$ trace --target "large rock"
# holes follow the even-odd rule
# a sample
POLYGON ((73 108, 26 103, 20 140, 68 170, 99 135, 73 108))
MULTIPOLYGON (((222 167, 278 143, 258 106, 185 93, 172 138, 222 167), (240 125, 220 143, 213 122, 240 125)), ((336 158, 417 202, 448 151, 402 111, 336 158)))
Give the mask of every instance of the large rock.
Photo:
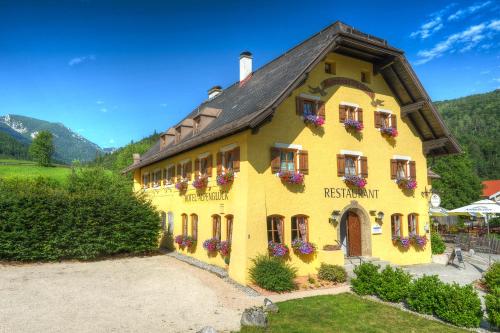
POLYGON ((197 331, 197 333, 217 333, 217 332, 213 327, 209 326, 206 326, 201 329, 202 330, 197 331))
POLYGON ((240 322, 242 326, 265 327, 268 325, 267 315, 262 308, 254 307, 251 308, 249 308, 245 309, 243 313, 241 318, 241 322, 240 322))
POLYGON ((264 301, 264 308, 263 308, 265 312, 279 313, 279 309, 277 305, 267 298, 265 298, 264 301))

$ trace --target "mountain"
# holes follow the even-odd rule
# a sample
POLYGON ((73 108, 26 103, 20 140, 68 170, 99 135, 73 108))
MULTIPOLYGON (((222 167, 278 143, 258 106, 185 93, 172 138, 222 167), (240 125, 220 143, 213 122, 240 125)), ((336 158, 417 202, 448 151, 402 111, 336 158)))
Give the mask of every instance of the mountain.
POLYGON ((34 118, 24 116, 8 114, 4 116, 0 116, 0 133, 8 136, 23 145, 29 145, 38 132, 45 130, 50 131, 53 135, 54 139, 55 153, 53 159, 68 164, 76 160, 83 161, 89 161, 95 159, 98 155, 103 153, 102 149, 98 146, 60 123, 54 123, 34 118))
POLYGON ((473 167, 481 179, 500 179, 500 88, 488 93, 472 95, 465 97, 437 102, 435 104, 442 117, 452 133, 457 139, 460 144, 468 153, 472 162, 473 167))

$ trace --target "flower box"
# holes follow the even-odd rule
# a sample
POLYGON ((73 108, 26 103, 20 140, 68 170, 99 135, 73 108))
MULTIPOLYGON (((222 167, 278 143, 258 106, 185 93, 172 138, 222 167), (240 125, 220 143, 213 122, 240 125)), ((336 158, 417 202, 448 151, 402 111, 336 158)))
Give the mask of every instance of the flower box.
POLYGON ((175 188, 180 192, 183 192, 187 190, 188 184, 187 180, 181 180, 175 184, 175 188))
POLYGON ((345 128, 349 130, 353 130, 357 132, 361 132, 362 131, 364 127, 363 123, 356 120, 349 119, 344 122, 344 124, 345 128))
POLYGON ((397 181, 396 182, 401 189, 406 190, 413 190, 417 188, 417 181, 409 178, 399 178, 395 180, 397 181))
POLYGON ((405 250, 407 250, 410 246, 410 240, 408 237, 404 237, 396 236, 392 238, 393 244, 405 250))
POLYGON ((394 138, 398 136, 398 132, 396 128, 390 127, 384 127, 380 129, 380 131, 382 134, 383 135, 394 138))
POLYGON ((230 253, 231 249, 231 243, 228 241, 221 241, 219 244, 218 249, 220 254, 224 257, 228 257, 230 253))
POLYGON ((421 236, 417 234, 411 234, 410 237, 410 242, 416 247, 420 249, 424 249, 428 241, 427 237, 426 235, 422 236, 421 236))
POLYGON ((289 251, 288 247, 284 244, 276 242, 271 241, 268 244, 269 255, 276 257, 283 257, 287 255, 289 251))
POLYGON ((215 252, 218 250, 220 241, 216 238, 210 238, 212 239, 208 239, 203 242, 203 248, 209 252, 215 252))
POLYGON ((216 181, 219 186, 226 186, 231 184, 234 180, 234 173, 232 170, 228 170, 222 173, 217 176, 216 181))
POLYGON ((303 174, 299 172, 281 171, 280 171, 278 175, 283 182, 289 184, 303 184, 304 180, 304 176, 303 174))
POLYGON ((365 178, 361 176, 350 175, 344 177, 344 181, 346 184, 347 185, 352 187, 363 188, 366 186, 367 182, 365 178))
POLYGON ((206 176, 199 176, 201 177, 197 177, 192 183, 192 186, 198 190, 201 190, 206 188, 208 184, 208 177, 206 176))
POLYGON ((304 113, 303 119, 306 124, 310 124, 315 126, 317 127, 321 127, 323 126, 325 122, 325 118, 321 116, 316 115, 311 113, 304 113))
POLYGON ((307 255, 312 254, 317 251, 316 250, 316 245, 312 243, 299 239, 295 239, 292 243, 292 247, 295 252, 299 254, 307 255))
POLYGON ((189 248, 193 246, 196 242, 196 240, 192 237, 191 236, 177 235, 174 240, 176 244, 178 244, 179 247, 184 248, 189 248))

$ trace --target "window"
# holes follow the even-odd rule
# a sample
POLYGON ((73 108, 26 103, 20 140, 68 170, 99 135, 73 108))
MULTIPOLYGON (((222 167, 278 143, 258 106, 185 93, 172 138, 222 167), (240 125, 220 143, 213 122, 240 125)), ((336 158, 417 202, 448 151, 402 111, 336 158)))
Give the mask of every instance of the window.
POLYGON ((181 215, 182 219, 182 235, 185 237, 189 236, 188 235, 188 218, 187 214, 183 214, 181 215))
POLYGON ((237 147, 232 149, 221 151, 217 153, 217 173, 218 175, 224 172, 224 171, 231 170, 235 172, 240 172, 240 149, 241 148, 237 147))
POLYGON ((225 170, 231 170, 233 169, 234 153, 231 149, 230 151, 224 152, 223 155, 223 159, 222 163, 225 170))
POLYGON ((397 163, 397 178, 406 178, 406 173, 407 173, 406 169, 407 164, 406 161, 398 160, 397 163))
POLYGON ((198 229, 198 216, 195 214, 191 214, 191 235, 195 241, 196 239, 197 241, 198 229))
POLYGON ((410 235, 413 234, 418 234, 418 215, 414 213, 408 215, 408 232, 410 235))
POLYGON ((161 182, 161 175, 162 171, 160 170, 156 170, 153 174, 153 186, 160 186, 161 182))
POLYGON ((302 150, 286 148, 281 148, 271 147, 271 169, 272 173, 278 173, 281 171, 285 171, 294 172, 298 171, 304 174, 308 174, 308 153, 306 150, 302 150))
POLYGON ((198 116, 193 119, 193 135, 198 134, 200 130, 200 125, 201 117, 198 116))
POLYGON ((336 75, 336 64, 331 62, 326 62, 325 65, 325 73, 330 74, 336 75))
POLYGON ((354 105, 340 104, 339 107, 339 122, 343 123, 347 120, 353 120, 357 121, 361 123, 363 122, 363 109, 359 107, 354 105))
POLYGON ((371 77, 370 72, 366 71, 362 71, 361 74, 361 82, 366 83, 371 83, 371 77))
POLYGON ((212 170, 212 154, 201 158, 197 158, 195 161, 195 175, 198 176, 206 176, 211 177, 212 173, 211 168, 212 170))
POLYGON ((391 215, 391 226, 392 238, 397 237, 402 237, 402 233, 401 224, 402 215, 400 214, 395 214, 391 215))
POLYGON ((396 115, 388 112, 380 111, 376 111, 374 112, 375 118, 375 128, 397 128, 397 122, 396 115))
POLYGON ((227 215, 226 218, 226 240, 230 242, 232 242, 232 238, 233 222, 233 216, 231 215, 227 215))
POLYGON ((149 184, 149 173, 145 173, 147 174, 143 174, 142 179, 142 183, 144 188, 148 188, 149 184))
POLYGON ((304 215, 297 215, 292 217, 291 222, 291 237, 292 241, 298 239, 302 240, 303 241, 308 241, 308 217, 304 215))
POLYGON ((168 233, 171 235, 173 235, 174 229, 174 216, 173 212, 169 212, 167 213, 168 227, 168 233))
POLYGON ((192 165, 191 161, 188 161, 177 165, 177 174, 179 179, 177 180, 184 179, 190 180, 191 176, 192 169, 192 165))
POLYGON ((315 99, 304 97, 299 95, 296 100, 297 105, 296 106, 296 113, 301 116, 310 115, 316 115, 325 118, 326 114, 325 113, 325 105, 323 101, 315 99))
POLYGON ((180 126, 175 129, 176 133, 175 131, 175 143, 176 143, 180 142, 181 138, 181 128, 180 126))
POLYGON ((162 230, 163 232, 167 232, 167 215, 166 213, 162 211, 161 214, 161 224, 162 230))
POLYGON ((363 156, 355 155, 351 155, 337 154, 337 173, 339 177, 352 176, 361 176, 367 179, 368 175, 368 170, 367 157, 363 156))
POLYGON ((416 179, 416 166, 415 161, 399 159, 392 159, 391 162, 391 179, 396 179, 405 178, 416 179))
POLYGON ((284 233, 284 229, 283 216, 274 215, 273 216, 269 216, 267 219, 268 241, 269 242, 273 241, 274 242, 280 243, 284 243, 284 239, 283 237, 284 233))
POLYGON ((220 215, 213 215, 212 218, 213 228, 212 237, 217 239, 220 240, 221 240, 221 219, 220 215))
POLYGON ((167 167, 167 173, 166 178, 167 184, 172 184, 174 183, 175 171, 175 167, 174 165, 167 167))

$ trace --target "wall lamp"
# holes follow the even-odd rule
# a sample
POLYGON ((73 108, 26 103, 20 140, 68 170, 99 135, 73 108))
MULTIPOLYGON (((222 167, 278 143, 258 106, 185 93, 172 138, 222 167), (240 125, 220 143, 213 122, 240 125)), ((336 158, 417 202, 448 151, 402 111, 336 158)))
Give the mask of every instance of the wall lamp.
POLYGON ((329 217, 329 222, 332 224, 337 224, 340 220, 341 215, 339 210, 334 210, 331 214, 330 219, 329 217))
POLYGON ((382 222, 385 215, 384 213, 385 212, 379 211, 376 216, 377 221, 381 223, 382 222))

